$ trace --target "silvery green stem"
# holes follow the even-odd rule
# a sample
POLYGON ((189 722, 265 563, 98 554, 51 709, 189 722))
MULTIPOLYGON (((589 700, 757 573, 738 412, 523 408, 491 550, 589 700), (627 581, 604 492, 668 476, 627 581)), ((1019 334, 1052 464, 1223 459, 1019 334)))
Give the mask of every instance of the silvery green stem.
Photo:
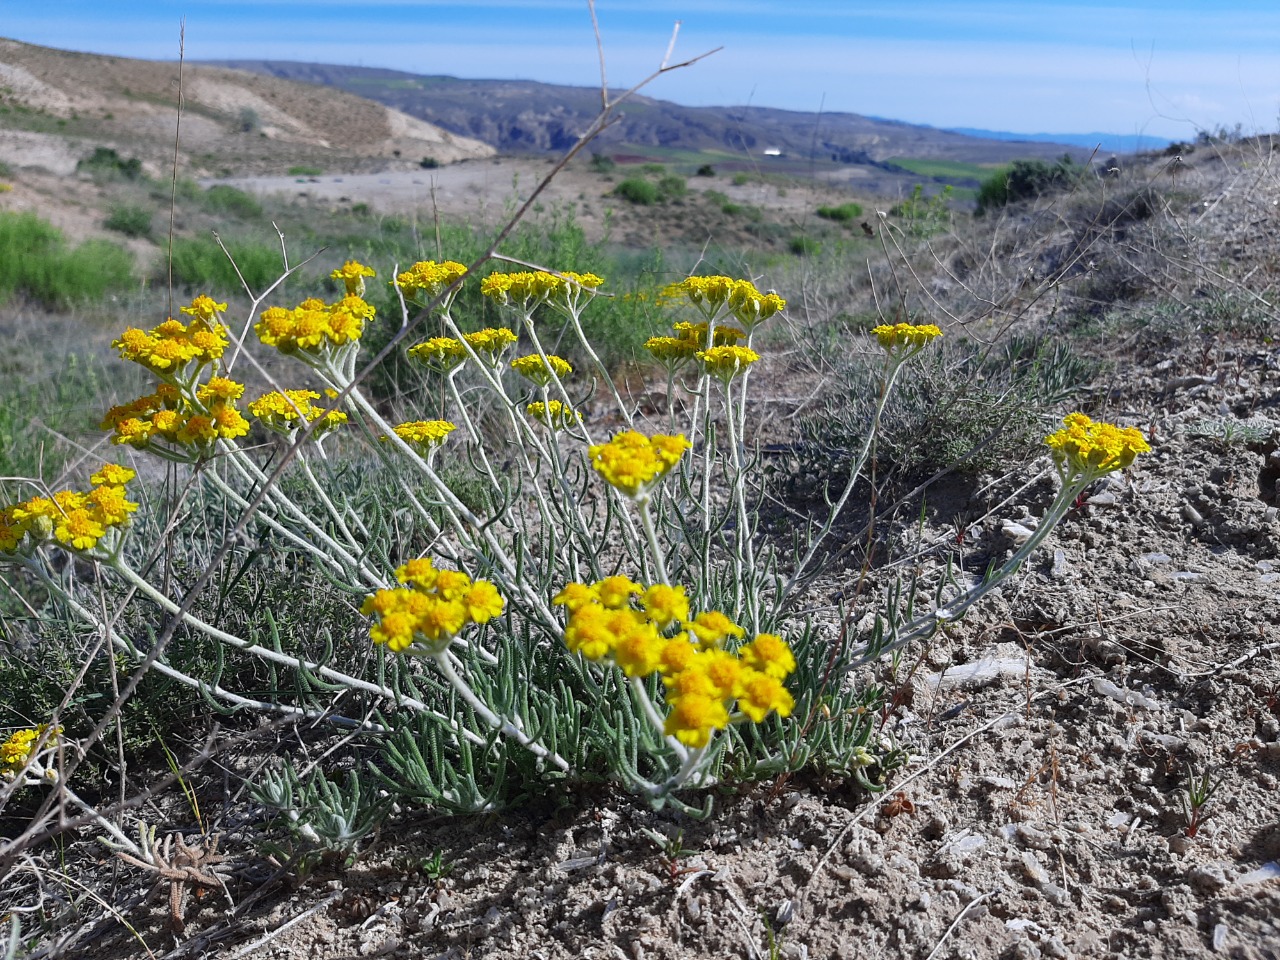
POLYGON ((571 765, 563 758, 526 734, 521 727, 511 719, 501 719, 485 704, 479 699, 466 681, 458 674, 447 656, 433 656, 433 662, 455 690, 476 713, 485 724, 517 742, 538 757, 547 760, 563 771, 571 771, 571 765))
MULTIPOLYGON (((265 502, 270 502, 277 512, 286 515, 301 524, 315 539, 317 544, 331 551, 331 555, 346 565, 348 569, 357 571, 367 582, 379 586, 385 585, 385 581, 341 545, 273 485, 267 487, 267 497, 265 502)), ((225 460, 238 470, 245 479, 252 483, 267 484, 268 478, 239 448, 228 445, 228 455, 225 460)), ((247 506, 246 502, 218 477, 215 471, 208 471, 207 475, 215 478, 215 483, 226 492, 230 492, 243 506, 247 506)), ((325 496, 325 501, 333 508, 325 496)))
POLYGON ((918 618, 905 626, 905 632, 897 633, 891 642, 875 651, 875 657, 897 650, 915 641, 932 636, 939 628, 960 618, 965 612, 998 586, 1017 572, 1025 561, 1049 535, 1070 509, 1079 493, 1103 473, 1084 473, 1069 479, 1059 492, 1032 534, 1000 568, 990 574, 979 584, 956 599, 925 616, 918 618))
POLYGON ((358 550, 359 545, 346 523, 344 518, 315 476, 309 462, 309 458, 300 451, 296 459, 302 468, 305 476, 313 490, 324 505, 335 525, 351 548, 358 550))
POLYGON ((852 462, 850 477, 837 501, 830 510, 827 518, 787 582, 779 592, 774 605, 775 612, 779 612, 799 583, 807 567, 817 553, 821 544, 830 533, 862 475, 875 438, 878 434, 881 418, 893 385, 905 359, 889 354, 887 361, 887 370, 874 411, 871 429, 867 433, 860 450, 852 462))
MULTIPOLYGON (((738 535, 734 544, 735 588, 739 595, 734 606, 739 608, 743 605, 744 571, 754 571, 754 546, 745 497, 745 475, 742 459, 739 426, 735 420, 730 381, 725 382, 725 397, 726 419, 729 431, 729 445, 733 475, 731 481, 732 494, 737 510, 738 535)), ((759 598, 754 590, 748 589, 744 598, 751 624, 751 636, 758 632, 759 618, 759 598)), ((742 393, 745 397, 745 383, 742 388, 742 393)))
POLYGON ((643 678, 637 677, 628 677, 629 684, 647 719, 659 735, 663 736, 668 744, 680 759, 682 763, 687 759, 688 750, 677 738, 665 734, 665 724, 652 699, 645 688, 643 678))
MULTIPOLYGON (((476 745, 484 744, 484 738, 434 710, 420 700, 402 695, 391 689, 342 673, 331 668, 265 648, 218 629, 189 613, 181 613, 181 607, 127 566, 121 563, 111 567, 137 589, 172 615, 181 615, 184 622, 216 640, 265 660, 289 667, 301 667, 331 682, 368 693, 424 714, 447 726, 476 745)), ((89 621, 98 624, 96 617, 89 621)))
POLYGON ((650 497, 646 494, 636 500, 637 508, 641 518, 641 522, 655 566, 658 583, 670 586, 667 574, 664 555, 657 538, 656 530, 649 507, 650 497))
POLYGON ((619 411, 624 418, 628 428, 632 426, 633 421, 630 411, 624 403, 616 386, 607 369, 598 356, 583 330, 580 323, 580 309, 569 309, 568 315, 578 338, 607 384, 616 401, 619 411))

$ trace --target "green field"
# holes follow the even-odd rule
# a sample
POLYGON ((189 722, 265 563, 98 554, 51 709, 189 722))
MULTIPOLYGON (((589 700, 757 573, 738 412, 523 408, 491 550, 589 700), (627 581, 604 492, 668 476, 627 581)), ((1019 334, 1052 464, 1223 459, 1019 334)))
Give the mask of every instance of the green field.
POLYGON ((990 175, 997 165, 981 165, 955 161, 925 158, 892 157, 887 162, 902 169, 921 176, 954 180, 981 180, 990 175))

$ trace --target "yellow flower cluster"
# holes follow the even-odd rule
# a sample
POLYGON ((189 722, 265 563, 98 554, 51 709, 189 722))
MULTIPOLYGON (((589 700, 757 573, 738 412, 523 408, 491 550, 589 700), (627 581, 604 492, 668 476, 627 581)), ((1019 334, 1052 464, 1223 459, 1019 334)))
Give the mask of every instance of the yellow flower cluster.
POLYGON ((14 189, 12 184, 6 183, 0 183, 0 193, 5 193, 10 192, 14 189))
POLYGON ((635 431, 625 431, 617 435, 607 443, 589 446, 588 454, 593 468, 611 485, 627 496, 637 500, 647 497, 649 490, 678 463, 684 452, 692 446, 683 435, 655 435, 649 438, 635 431))
POLYGON ((420 453, 426 453, 444 443, 450 433, 456 429, 456 424, 443 420, 405 422, 393 428, 395 434, 420 453))
POLYGON ((1081 474, 1094 477, 1128 467, 1140 453, 1149 453, 1151 448, 1138 428, 1121 428, 1109 423, 1092 421, 1086 414, 1075 412, 1064 417, 1064 427, 1045 438, 1059 471, 1066 476, 1081 474))
POLYGON ((942 335, 941 329, 934 324, 916 325, 901 322, 891 325, 881 325, 872 329, 871 333, 877 337, 881 347, 891 352, 900 347, 905 347, 912 352, 918 350, 934 339, 942 335))
POLYGON ((406 298, 412 298, 420 294, 427 300, 431 300, 450 287, 467 273, 466 265, 453 261, 438 262, 434 261, 421 261, 414 264, 407 270, 399 274, 394 282, 406 298))
POLYGON ((446 373, 464 362, 467 355, 464 345, 458 340, 450 337, 435 337, 411 347, 407 350, 408 356, 428 368, 446 373))
POLYGON ((542 387, 549 385, 553 379, 553 370, 555 378, 562 379, 572 373, 572 366, 559 356, 549 355, 544 359, 541 355, 533 354, 514 359, 510 364, 513 370, 536 385, 542 387))
MULTIPOLYGON (((427 367, 446 373, 464 362, 468 354, 463 342, 451 337, 435 337, 409 348, 407 352, 410 357, 427 367)), ((477 354, 491 362, 495 361, 500 353, 509 345, 517 342, 517 335, 507 327, 485 329, 463 335, 463 339, 477 354)))
POLYGON ((481 282, 481 294, 497 302, 529 314, 542 303, 562 313, 575 315, 580 312, 583 297, 593 297, 605 280, 595 274, 566 271, 559 275, 543 271, 526 271, 509 273, 493 273, 481 282))
POLYGON ((171 318, 149 331, 129 327, 112 344, 123 359, 138 363, 160 378, 172 382, 189 379, 193 372, 221 357, 228 343, 227 328, 214 318, 226 309, 226 303, 216 303, 209 297, 201 295, 195 298, 190 306, 182 308, 182 312, 193 316, 190 324, 171 318))
POLYGON ((504 601, 494 585, 486 580, 473 580, 461 571, 436 569, 429 557, 410 561, 396 570, 397 579, 405 588, 378 591, 364 600, 361 611, 365 616, 376 615, 379 621, 369 629, 371 638, 376 644, 386 644, 394 653, 404 652, 416 643, 433 655, 443 654, 451 641, 469 624, 483 624, 503 613, 504 601))
POLYGON ((723 276, 706 277, 691 277, 662 289, 661 296, 665 299, 687 299, 696 306, 710 319, 715 319, 724 311, 730 312, 748 331, 785 308, 787 302, 774 292, 761 293, 751 281, 723 276))
POLYGON ((365 324, 373 319, 376 309, 358 296, 348 295, 331 305, 317 298, 307 298, 295 308, 271 307, 264 310, 254 328, 259 338, 265 345, 274 347, 284 354, 304 353, 319 354, 333 347, 339 347, 359 340, 363 334, 365 324))
MULTIPOLYGON (((34 728, 20 729, 11 734, 0 746, 0 776, 11 778, 23 769, 31 758, 34 745, 49 727, 46 723, 34 728)), ((45 742, 44 749, 49 749, 55 745, 57 736, 62 731, 59 727, 45 742)))
POLYGON ((315 440, 348 422, 348 415, 340 410, 322 408, 311 402, 320 398, 320 394, 310 390, 287 390, 283 392, 274 391, 266 393, 248 405, 249 412, 269 430, 288 436, 296 430, 305 429, 318 420, 322 421, 312 435, 315 440))
POLYGON ((194 402, 172 384, 160 383, 154 393, 111 408, 100 425, 101 429, 113 431, 112 443, 130 445, 140 449, 153 448, 159 440, 173 447, 188 448, 199 454, 208 453, 217 441, 234 439, 248 434, 250 425, 234 404, 244 391, 243 385, 222 377, 212 377, 207 384, 196 387, 194 402))
POLYGON ((735 346, 717 346, 697 353, 696 357, 702 364, 705 372, 727 383, 731 379, 759 360, 760 356, 754 351, 746 347, 735 346))
POLYGON ((529 403, 526 408, 527 415, 553 430, 566 428, 580 422, 582 418, 580 413, 571 409, 558 400, 550 400, 545 404, 541 401, 529 403))
POLYGON ((725 324, 716 325, 713 330, 708 322, 694 323, 681 321, 673 325, 674 336, 651 337, 644 345, 659 362, 674 369, 694 357, 702 359, 701 352, 735 346, 741 340, 746 339, 747 333, 738 327, 725 324))
POLYGON ((330 279, 343 281, 347 296, 363 297, 365 292, 365 278, 372 278, 376 276, 376 272, 371 268, 355 261, 346 261, 342 267, 334 270, 330 275, 330 279))
POLYGON ((789 646, 777 635, 761 634, 734 652, 724 649, 727 638, 741 639, 746 632, 720 611, 708 611, 691 618, 689 602, 683 587, 660 584, 645 587, 622 576, 613 576, 593 584, 569 583, 552 601, 570 611, 564 635, 567 648, 591 660, 614 663, 629 677, 642 678, 658 673, 664 682, 669 710, 663 732, 694 748, 707 746, 714 730, 728 727, 735 702, 741 716, 758 723, 773 710, 785 718, 795 705, 783 682, 797 665, 789 646))
POLYGON ((37 496, 18 504, 0 508, 0 552, 14 554, 25 546, 33 548, 51 540, 68 549, 79 551, 91 551, 110 529, 124 527, 139 505, 125 498, 125 485, 136 476, 133 470, 113 464, 107 464, 90 478, 95 487, 87 492, 66 490, 55 493, 52 497, 37 496))

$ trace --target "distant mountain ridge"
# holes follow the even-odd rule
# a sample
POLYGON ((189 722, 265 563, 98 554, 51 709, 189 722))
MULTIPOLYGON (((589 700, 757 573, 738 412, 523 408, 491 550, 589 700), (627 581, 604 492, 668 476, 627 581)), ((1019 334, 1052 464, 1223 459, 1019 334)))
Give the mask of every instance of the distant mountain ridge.
MULTIPOLYGON (((1070 144, 1028 141, 1015 144, 1001 138, 987 138, 849 113, 809 113, 761 107, 690 107, 638 95, 620 109, 621 119, 601 136, 599 143, 616 147, 630 144, 674 150, 709 151, 817 159, 844 164, 879 164, 896 157, 926 158, 976 164, 1002 163, 1016 157, 1058 157, 1066 150, 1081 158, 1086 155, 1070 144)), ((599 88, 566 86, 519 80, 475 80, 422 75, 387 69, 285 61, 220 60, 209 63, 260 74, 335 87, 382 103, 447 130, 488 143, 503 153, 560 152, 573 144, 599 111, 599 88)))

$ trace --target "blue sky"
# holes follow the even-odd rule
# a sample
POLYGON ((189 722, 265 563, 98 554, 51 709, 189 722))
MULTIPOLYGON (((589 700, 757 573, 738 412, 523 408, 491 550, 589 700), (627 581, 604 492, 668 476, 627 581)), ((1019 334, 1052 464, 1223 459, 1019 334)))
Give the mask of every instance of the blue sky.
MULTIPOLYGON (((1113 3, 910 0, 597 0, 611 84, 629 86, 661 62, 675 20, 682 20, 676 60, 722 45, 724 50, 693 67, 664 76, 649 89, 651 95, 693 105, 747 103, 801 110, 849 111, 940 126, 967 126, 1023 132, 1107 132, 1189 138, 1199 129, 1242 123, 1247 131, 1276 130, 1280 113, 1280 4, 1273 0, 1123 0, 1113 3)), ((62 48, 156 59, 176 59, 179 20, 186 16, 186 53, 191 59, 264 58, 356 64, 468 77, 511 77, 584 85, 598 83, 598 61, 585 0, 385 0, 379 3, 356 0, 51 0, 0 0, 0 35, 62 48)))

